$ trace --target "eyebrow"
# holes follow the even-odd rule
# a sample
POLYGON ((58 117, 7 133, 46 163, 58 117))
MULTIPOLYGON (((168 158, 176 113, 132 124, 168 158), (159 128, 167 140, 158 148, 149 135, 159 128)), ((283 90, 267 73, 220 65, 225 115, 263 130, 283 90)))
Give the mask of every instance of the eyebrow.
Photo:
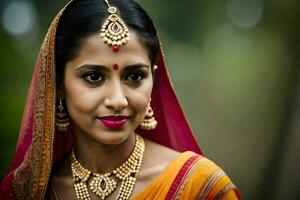
POLYGON ((136 69, 145 68, 149 69, 150 67, 147 65, 142 63, 138 63, 138 64, 129 65, 124 68, 124 70, 132 70, 136 69))
POLYGON ((76 70, 86 69, 97 70, 101 70, 108 71, 110 70, 106 67, 102 65, 92 64, 86 64, 79 66, 76 70))
MULTIPOLYGON (((97 70, 109 71, 109 67, 103 66, 105 65, 89 64, 86 64, 79 66, 76 70, 86 69, 97 70)), ((150 67, 147 65, 142 63, 138 63, 138 64, 129 65, 124 68, 124 70, 132 70, 136 69, 145 68, 149 69, 150 67)))

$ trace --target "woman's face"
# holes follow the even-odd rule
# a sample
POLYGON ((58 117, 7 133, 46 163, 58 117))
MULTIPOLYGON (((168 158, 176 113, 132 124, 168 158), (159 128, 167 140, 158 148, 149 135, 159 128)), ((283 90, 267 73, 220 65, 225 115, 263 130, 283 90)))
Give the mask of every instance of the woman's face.
POLYGON ((104 43, 99 34, 93 35, 84 40, 76 58, 66 63, 64 82, 64 90, 68 112, 74 124, 73 128, 76 134, 84 134, 95 141, 99 143, 108 145, 113 144, 118 144, 126 140, 143 121, 151 95, 153 83, 151 68, 151 63, 146 49, 139 41, 135 33, 131 30, 131 38, 127 44, 120 48, 118 52, 112 51, 111 47, 104 43))

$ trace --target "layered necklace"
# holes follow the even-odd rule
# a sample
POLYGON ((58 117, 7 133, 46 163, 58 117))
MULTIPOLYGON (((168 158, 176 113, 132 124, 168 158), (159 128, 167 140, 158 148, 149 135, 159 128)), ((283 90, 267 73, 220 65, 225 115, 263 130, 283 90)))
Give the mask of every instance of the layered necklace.
POLYGON ((145 146, 144 140, 141 136, 137 135, 135 137, 135 145, 133 151, 127 160, 117 168, 110 172, 103 174, 95 173, 84 167, 81 164, 76 157, 73 148, 71 155, 72 156, 71 163, 71 170, 74 183, 74 186, 77 199, 82 200, 91 200, 88 188, 88 181, 89 183, 89 189, 101 199, 104 200, 108 196, 114 192, 117 187, 117 182, 114 177, 115 177, 121 181, 121 186, 117 196, 117 200, 125 200, 129 199, 131 195, 135 185, 136 179, 135 175, 140 169, 143 157, 145 146))

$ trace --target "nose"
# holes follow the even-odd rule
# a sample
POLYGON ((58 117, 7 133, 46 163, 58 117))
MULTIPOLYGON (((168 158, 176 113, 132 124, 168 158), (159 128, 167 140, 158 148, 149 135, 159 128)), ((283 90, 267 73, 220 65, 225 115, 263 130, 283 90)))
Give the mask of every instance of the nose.
POLYGON ((120 83, 114 83, 109 86, 106 97, 104 101, 104 104, 106 107, 114 112, 118 112, 122 111, 126 106, 127 108, 128 102, 126 97, 124 94, 122 87, 120 83))

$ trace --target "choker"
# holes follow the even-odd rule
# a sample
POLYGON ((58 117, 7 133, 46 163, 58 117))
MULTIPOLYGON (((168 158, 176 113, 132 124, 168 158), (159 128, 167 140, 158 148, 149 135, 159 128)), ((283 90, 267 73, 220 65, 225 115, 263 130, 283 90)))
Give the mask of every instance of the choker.
POLYGON ((108 196, 114 192, 117 187, 117 183, 116 179, 121 180, 121 186, 117 196, 117 200, 125 200, 129 199, 133 190, 135 185, 136 179, 135 175, 140 169, 142 163, 143 155, 145 149, 145 145, 144 140, 141 136, 137 135, 135 137, 135 145, 133 151, 127 160, 117 168, 108 173, 102 174, 92 172, 88 169, 81 165, 81 164, 76 157, 73 149, 71 153, 72 158, 71 161, 71 170, 74 183, 74 186, 77 199, 82 200, 91 200, 89 193, 88 186, 89 181, 89 189, 101 199, 104 200, 108 196))

